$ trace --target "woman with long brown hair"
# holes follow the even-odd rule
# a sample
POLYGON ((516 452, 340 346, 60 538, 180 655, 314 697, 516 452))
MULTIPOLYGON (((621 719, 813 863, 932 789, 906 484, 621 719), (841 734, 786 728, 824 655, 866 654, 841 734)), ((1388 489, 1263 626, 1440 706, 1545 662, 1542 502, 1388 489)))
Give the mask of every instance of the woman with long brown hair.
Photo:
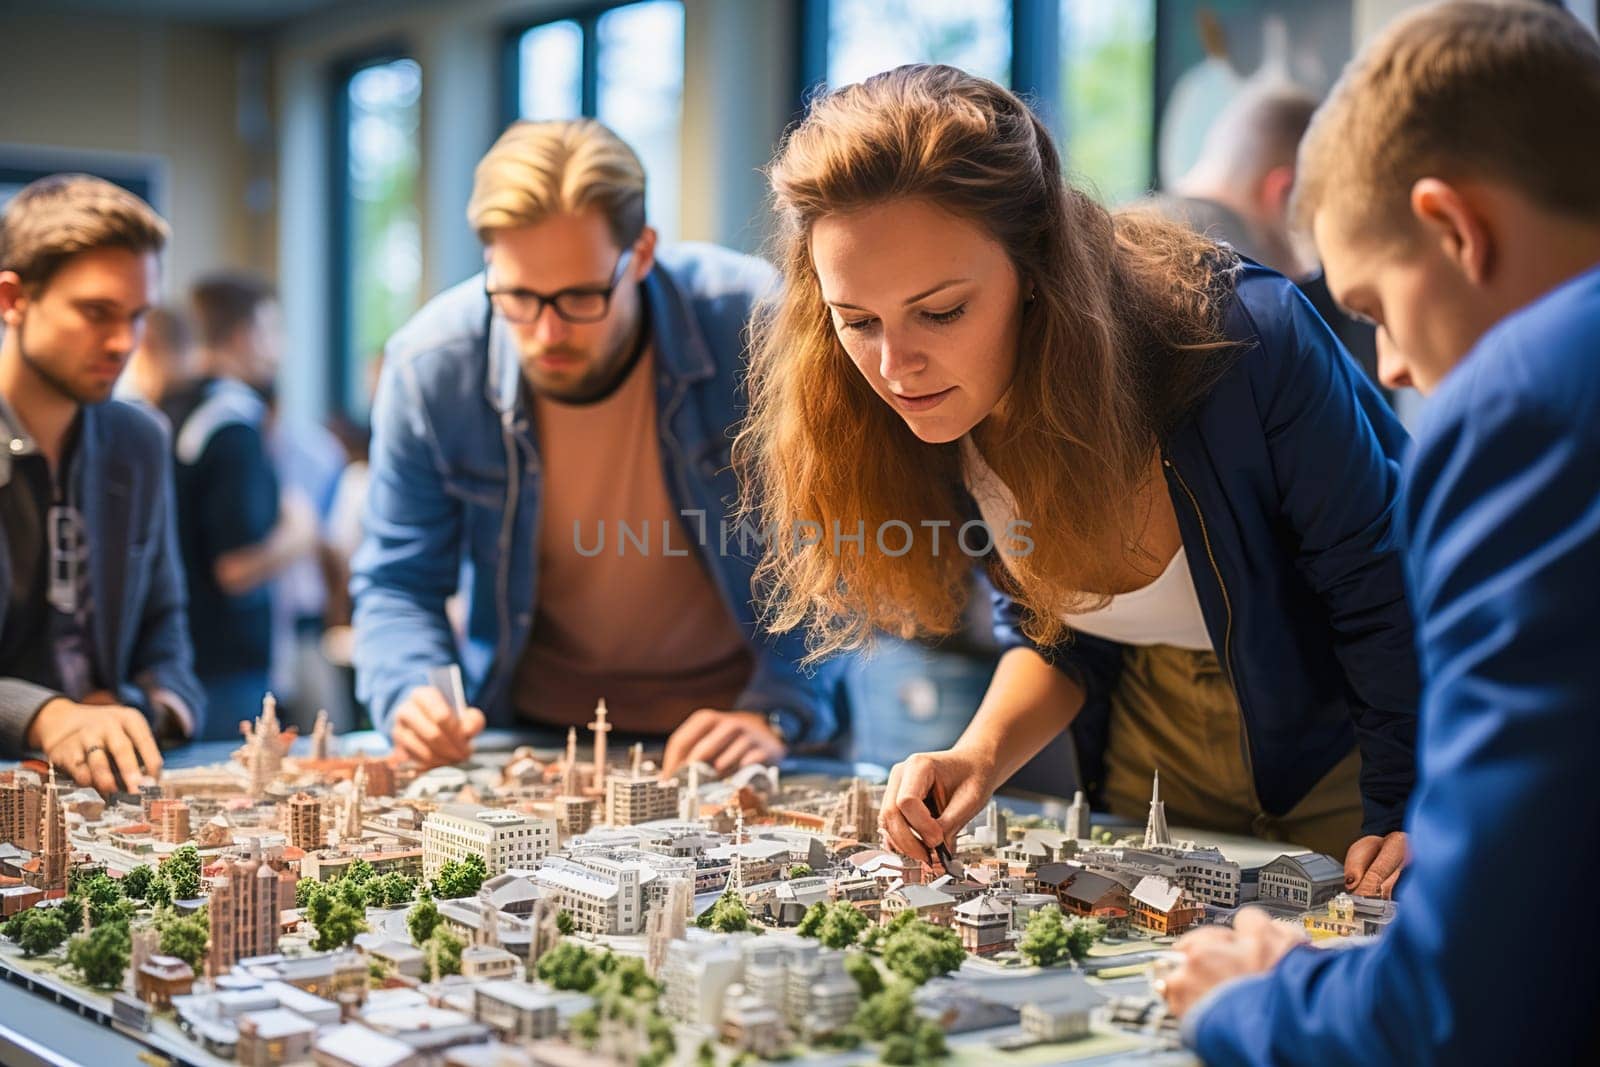
POLYGON ((881 823, 893 847, 920 859, 954 837, 1008 777, 1070 723, 1089 796, 1116 814, 1142 819, 1155 771, 1172 821, 1290 840, 1346 857, 1347 885, 1371 893, 1392 885, 1404 856, 1401 816, 1414 778, 1416 667, 1392 513, 1404 433, 1317 316, 1286 280, 1183 228, 1143 214, 1113 215, 1064 179, 1048 131, 1013 93, 950 67, 911 65, 819 97, 771 165, 785 291, 754 329, 750 416, 735 445, 749 511, 770 534, 760 576, 771 626, 806 631, 816 658, 867 644, 874 632, 939 636, 958 626, 968 571, 981 556, 997 586, 996 628, 1008 648, 972 724, 949 750, 914 755, 892 770, 881 823), (939 818, 924 803, 930 793, 945 794, 939 818))

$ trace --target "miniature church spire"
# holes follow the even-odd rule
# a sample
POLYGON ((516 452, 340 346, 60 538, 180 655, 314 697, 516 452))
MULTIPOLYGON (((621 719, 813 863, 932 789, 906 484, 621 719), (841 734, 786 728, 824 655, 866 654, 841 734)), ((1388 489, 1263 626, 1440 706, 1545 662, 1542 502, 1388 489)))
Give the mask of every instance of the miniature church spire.
POLYGON ((1164 809, 1164 805, 1159 796, 1159 769, 1154 775, 1150 808, 1144 840, 1144 847, 1148 848, 1159 845, 1171 845, 1171 840, 1164 809))
POLYGON ((598 701, 594 714, 594 721, 589 725, 589 729, 594 732, 594 764, 592 788, 604 791, 606 779, 607 734, 614 728, 607 721, 608 710, 604 698, 598 701))

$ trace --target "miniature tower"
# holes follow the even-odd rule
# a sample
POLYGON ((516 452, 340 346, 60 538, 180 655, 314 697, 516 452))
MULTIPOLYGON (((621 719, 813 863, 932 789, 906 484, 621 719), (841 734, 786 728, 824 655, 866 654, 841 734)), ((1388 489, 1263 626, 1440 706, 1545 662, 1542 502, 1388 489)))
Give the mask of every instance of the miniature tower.
POLYGON ((352 841, 361 838, 361 821, 366 789, 366 770, 364 764, 358 764, 352 779, 352 791, 340 824, 341 841, 352 841))
POLYGON ((159 952, 159 932, 154 925, 147 924, 130 930, 130 960, 125 974, 124 991, 131 993, 135 992, 138 971, 151 957, 159 952))
POLYGON ((607 721, 608 710, 604 698, 598 701, 594 714, 594 722, 589 725, 589 729, 594 732, 593 753, 594 757, 593 780, 590 784, 591 789, 603 792, 606 779, 607 734, 614 728, 607 721))
POLYGON ((479 928, 473 943, 492 948, 501 947, 498 922, 499 912, 491 900, 487 892, 480 890, 477 900, 477 908, 480 918, 479 928))
POLYGON ((646 922, 646 966, 651 977, 658 975, 671 941, 681 939, 685 936, 688 915, 693 897, 692 880, 684 878, 674 878, 667 883, 666 895, 662 906, 651 910, 646 922))
POLYGON ((1084 794, 1081 790, 1075 791, 1073 800, 1066 812, 1064 823, 1065 832, 1069 837, 1079 840, 1085 840, 1089 837, 1090 827, 1090 810, 1084 794))
POLYGON ((258 798, 264 795, 267 786, 280 773, 283 756, 281 733, 277 719, 275 697, 270 692, 263 697, 261 716, 256 721, 254 730, 246 729, 246 760, 250 777, 250 795, 258 798))
POLYGON ((322 761, 328 758, 330 746, 330 727, 326 709, 319 709, 316 718, 311 737, 311 759, 315 761, 322 761))
POLYGON ((743 855, 739 848, 744 839, 743 807, 737 805, 733 838, 733 848, 731 854, 728 888, 737 893, 741 893, 744 887, 743 855))
POLYGON ((632 746, 631 753, 630 771, 634 777, 638 777, 642 773, 643 750, 643 746, 642 742, 637 742, 632 746))
POLYGON ((699 815, 700 764, 696 761, 691 761, 688 766, 686 787, 679 795, 679 819, 686 821, 696 820, 699 815))
POLYGON ((994 847, 1002 849, 1008 842, 1008 828, 1005 814, 1000 808, 997 801, 990 799, 986 809, 986 824, 992 832, 994 839, 994 847))
POLYGON ((1171 845, 1171 838, 1166 819, 1164 805, 1159 796, 1159 770, 1154 775, 1149 815, 1143 844, 1145 848, 1161 845, 1171 845))
POLYGON ((40 845, 37 887, 47 892, 67 888, 71 854, 66 827, 65 810, 61 802, 61 790, 52 766, 44 793, 39 834, 40 845))

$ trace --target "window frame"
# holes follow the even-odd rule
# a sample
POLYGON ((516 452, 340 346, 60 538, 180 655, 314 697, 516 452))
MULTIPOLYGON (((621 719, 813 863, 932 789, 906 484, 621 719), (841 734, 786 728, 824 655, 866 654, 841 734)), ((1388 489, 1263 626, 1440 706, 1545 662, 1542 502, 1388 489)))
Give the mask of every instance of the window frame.
MULTIPOLYGON (((1030 104, 1065 151, 1069 133, 1057 106, 1065 60, 1061 53, 1060 12, 1061 0, 1011 0, 1011 89, 1030 104)), ((826 83, 831 0, 800 0, 796 6, 796 84, 794 88, 795 120, 803 118, 809 96, 826 83)), ((1157 181, 1160 105, 1159 88, 1162 48, 1161 0, 1152 0, 1155 31, 1150 76, 1150 99, 1151 135, 1148 147, 1148 183, 1157 181)))
POLYGON ((329 260, 330 270, 328 338, 330 357, 326 362, 327 410, 350 418, 354 413, 349 385, 350 361, 356 353, 354 289, 351 283, 355 257, 354 236, 351 231, 354 195, 350 180, 350 82, 363 70, 405 59, 421 64, 414 48, 404 39, 393 39, 340 56, 329 68, 329 260))

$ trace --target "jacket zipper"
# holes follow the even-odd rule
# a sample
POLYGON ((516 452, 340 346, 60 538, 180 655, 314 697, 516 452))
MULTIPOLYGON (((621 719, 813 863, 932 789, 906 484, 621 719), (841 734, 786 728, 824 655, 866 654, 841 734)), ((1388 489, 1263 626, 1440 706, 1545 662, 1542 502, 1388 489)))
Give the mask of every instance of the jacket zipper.
POLYGON ((1226 621, 1224 638, 1223 665, 1240 708, 1241 733, 1243 754, 1247 770, 1254 780, 1253 759, 1250 742, 1248 717, 1245 712, 1243 696, 1236 681, 1231 652, 1232 621, 1231 598, 1215 558, 1205 521, 1197 500, 1179 471, 1163 451, 1162 464, 1171 472, 1187 497, 1198 521, 1208 560, 1223 597, 1226 621))

